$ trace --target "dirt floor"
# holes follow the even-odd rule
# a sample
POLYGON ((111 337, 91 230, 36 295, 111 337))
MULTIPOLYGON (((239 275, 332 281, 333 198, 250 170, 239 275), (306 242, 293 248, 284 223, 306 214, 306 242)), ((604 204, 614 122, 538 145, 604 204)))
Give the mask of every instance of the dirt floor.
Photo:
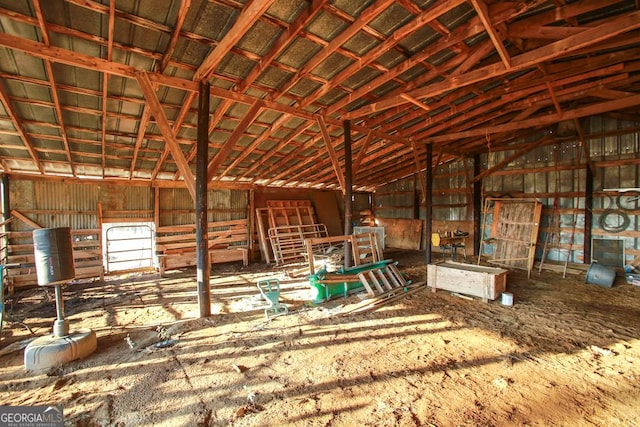
MULTIPOLYGON (((87 358, 39 374, 24 371, 22 348, 32 336, 25 325, 37 336, 49 334, 56 313, 52 297, 41 288, 21 291, 10 303, 12 321, 4 324, 0 349, 0 405, 63 405, 66 424, 82 426, 200 426, 217 425, 256 426, 296 425, 311 426, 590 426, 637 426, 640 404, 640 289, 619 278, 612 289, 584 283, 584 276, 534 271, 529 279, 524 271, 509 271, 507 287, 514 295, 514 306, 463 299, 445 291, 432 292, 425 287, 368 311, 344 314, 362 301, 363 294, 339 297, 319 306, 309 303, 309 285, 305 277, 293 279, 281 271, 257 263, 246 268, 235 264, 215 265, 212 275, 213 316, 200 320, 194 270, 171 272, 164 279, 154 275, 133 274, 100 282, 68 285, 64 289, 65 309, 72 331, 90 327, 98 336, 98 350, 87 358), (265 278, 280 278, 282 286, 281 301, 288 305, 290 313, 267 321, 255 282, 265 278), (153 345, 168 339, 169 347, 157 348, 153 345)), ((425 281, 424 254, 400 251, 385 255, 399 261, 399 267, 415 282, 425 281)))

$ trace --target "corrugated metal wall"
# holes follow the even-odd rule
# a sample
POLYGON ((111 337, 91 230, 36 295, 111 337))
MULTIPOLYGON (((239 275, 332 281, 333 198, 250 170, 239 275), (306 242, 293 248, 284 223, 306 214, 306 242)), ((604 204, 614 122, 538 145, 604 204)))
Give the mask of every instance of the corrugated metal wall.
MULTIPOLYGON (((209 222, 248 218, 249 190, 214 189, 210 189, 207 196, 208 216, 209 222)), ((182 225, 195 224, 195 204, 189 193, 186 189, 162 188, 159 191, 160 226, 182 225)))
MULTIPOLYGON (((579 142, 577 130, 572 123, 564 123, 553 130, 559 138, 513 160, 482 180, 483 196, 534 197, 542 201, 545 207, 542 220, 538 255, 539 259, 554 214, 559 218, 560 230, 560 243, 547 254, 550 260, 564 261, 571 246, 570 262, 582 262, 584 258, 583 250, 585 218, 584 214, 586 178, 586 156, 579 142)), ((640 215, 626 213, 629 223, 626 229, 614 232, 603 229, 601 223, 606 209, 617 209, 615 192, 605 192, 604 189, 640 188, 640 167, 638 160, 640 149, 640 133, 632 130, 640 128, 640 123, 627 122, 601 117, 594 117, 581 123, 583 133, 588 136, 589 155, 595 165, 592 233, 594 238, 620 239, 625 241, 627 261, 640 254, 640 215)), ((470 218, 471 212, 464 204, 471 203, 468 179, 472 172, 472 163, 468 159, 466 163, 460 161, 438 166, 434 174, 432 204, 434 221, 459 221, 470 218)), ((377 216, 389 218, 407 218, 420 190, 414 178, 410 177, 379 188, 373 197, 377 216)), ((513 155, 516 151, 498 151, 480 156, 481 170, 493 167, 513 155)), ((424 204, 418 210, 420 218, 424 219, 424 204)), ((527 142, 533 142, 545 134, 530 137, 527 142)))

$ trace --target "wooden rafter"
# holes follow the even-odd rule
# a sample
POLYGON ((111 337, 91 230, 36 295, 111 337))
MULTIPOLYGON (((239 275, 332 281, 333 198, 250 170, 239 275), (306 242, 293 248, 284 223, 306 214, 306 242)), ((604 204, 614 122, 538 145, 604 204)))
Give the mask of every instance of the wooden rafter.
POLYGON ((266 53, 237 87, 238 92, 243 93, 246 91, 288 45, 294 40, 308 23, 319 13, 329 0, 312 0, 310 4, 305 11, 298 16, 295 21, 282 32, 270 50, 266 53))
POLYGON ((346 187, 344 174, 333 145, 328 129, 324 120, 322 117, 318 117, 318 122, 327 151, 331 160, 332 165, 342 191, 344 195, 346 191, 346 187))
POLYGON ((149 79, 147 74, 143 72, 136 73, 136 78, 154 117, 166 141, 166 143, 183 177, 185 184, 195 202, 196 197, 195 180, 178 142, 176 140, 174 132, 167 119, 155 92, 153 85, 149 79))
POLYGON ((207 79, 231 49, 244 35, 247 30, 255 24, 255 23, 270 6, 274 0, 249 0, 240 12, 237 20, 232 27, 218 44, 202 62, 196 71, 193 77, 193 81, 198 82, 202 80, 207 79))
MULTIPOLYGON (((102 175, 104 179, 106 167, 106 150, 107 128, 108 87, 110 75, 106 73, 102 73, 102 107, 101 130, 101 156, 102 175)), ((112 61, 114 39, 115 17, 115 0, 110 0, 109 5, 107 57, 107 61, 112 61)), ((135 144, 131 168, 129 174, 130 180, 133 176, 133 172, 137 158, 137 153, 138 143, 135 144)))
MULTIPOLYGON (((66 130, 59 97, 52 66, 50 60, 45 60, 44 64, 49 84, 55 112, 63 145, 65 149, 65 153, 73 176, 77 176, 75 170, 69 146, 68 136, 66 130)), ((43 42, 46 45, 50 45, 50 39, 46 21, 41 8, 40 0, 34 0, 33 4, 38 22, 43 42)))
POLYGON ((533 118, 517 122, 510 123, 482 128, 477 128, 472 130, 427 138, 421 141, 425 143, 437 143, 451 141, 459 139, 490 134, 509 132, 515 130, 527 128, 538 127, 553 124, 562 120, 568 120, 585 117, 615 110, 633 107, 640 105, 640 95, 634 95, 624 98, 600 103, 565 111, 563 115, 556 114, 533 118))
MULTIPOLYGON (((6 34, 0 32, 0 45, 28 53, 34 56, 42 58, 49 58, 53 61, 92 70, 96 70, 128 78, 134 78, 138 70, 131 66, 115 62, 111 62, 98 58, 89 56, 52 46, 47 47, 40 43, 6 34)), ((198 83, 180 78, 156 73, 147 73, 150 82, 189 92, 189 98, 192 102, 197 95, 198 83)), ((263 100, 265 108, 308 120, 315 121, 318 115, 273 101, 263 100)), ((258 99, 254 97, 215 87, 211 87, 211 96, 222 98, 251 105, 258 99)), ((400 138, 373 130, 375 136, 397 142, 403 142, 400 138)), ((369 131, 368 127, 357 125, 352 125, 352 131, 365 133, 369 131)), ((342 121, 324 116, 328 124, 339 126, 342 121)), ((188 113, 188 108, 184 108, 184 114, 188 113)), ((192 105, 185 101, 183 105, 192 105)))
MULTIPOLYGON (((23 127, 22 123, 14 109, 9 95, 3 83, 0 81, 0 102, 2 102, 9 117, 18 134, 22 140, 28 153, 35 165, 38 171, 42 174, 44 174, 44 170, 30 140, 29 136, 23 127)), ((7 166, 3 165, 4 169, 7 170, 7 166)))
POLYGON ((493 23, 492 23, 488 8, 484 0, 469 0, 476 11, 501 59, 506 69, 509 69, 511 60, 508 52, 503 43, 502 38, 495 28, 493 23))
MULTIPOLYGON (((405 25, 394 32, 392 36, 383 41, 364 55, 357 61, 351 64, 332 78, 330 84, 322 86, 304 100, 302 106, 310 105, 314 101, 329 93, 329 91, 335 87, 336 83, 343 81, 354 75, 359 71, 370 64, 405 38, 422 27, 425 23, 429 23, 443 14, 464 3, 465 0, 440 0, 410 22, 405 25)), ((340 107, 331 107, 328 112, 336 111, 345 104, 341 102, 340 107)), ((353 93, 357 97, 363 89, 358 90, 353 93)))
POLYGON ((353 176, 356 177, 360 169, 361 165, 373 138, 372 132, 368 132, 366 137, 363 143, 358 152, 356 159, 352 165, 353 172, 353 176))
MULTIPOLYGON (((178 38, 182 29, 186 16, 191 4, 191 0, 182 0, 176 19, 176 23, 169 42, 160 62, 155 64, 155 69, 161 73, 165 70, 168 65, 176 46, 178 38)), ((145 137, 146 130, 151 116, 148 105, 142 106, 142 112, 138 127, 138 132, 136 137, 136 141, 134 145, 134 153, 130 169, 130 176, 133 176, 139 150, 145 137)), ((162 160, 158 162, 152 174, 154 180, 159 171, 162 164, 166 158, 167 150, 165 150, 161 158, 162 160)), ((174 133, 178 129, 174 128, 174 133)))
POLYGON ((161 60, 158 68, 160 72, 163 72, 167 67, 174 52, 186 18, 191 5, 191 0, 182 0, 176 17, 176 21, 172 31, 170 40, 161 60))
MULTIPOLYGON (((554 59, 569 52, 577 50, 619 34, 640 28, 640 10, 626 15, 610 19, 606 22, 575 35, 523 54, 513 57, 511 62, 512 68, 508 71, 501 63, 489 65, 462 75, 449 78, 442 82, 434 84, 428 87, 417 89, 408 93, 408 95, 419 98, 432 97, 448 91, 504 75, 509 71, 524 70, 540 63, 554 59)), ((394 96, 358 109, 344 115, 344 119, 355 119, 365 115, 401 105, 407 101, 399 96, 394 96)))
POLYGON ((271 137, 271 134, 282 127, 289 119, 290 121, 290 116, 285 114, 278 118, 268 130, 254 140, 249 146, 245 147, 242 151, 220 175, 218 179, 222 176, 229 174, 232 170, 236 167, 248 156, 264 142, 271 137))
POLYGON ((404 99, 417 106, 423 110, 428 112, 432 110, 431 109, 427 104, 425 104, 419 100, 414 98, 411 96, 407 94, 400 94, 400 96, 404 99))
POLYGON ((233 132, 209 163, 207 169, 207 177, 209 182, 216 173, 218 168, 221 166, 231 152, 233 148, 240 139, 245 131, 257 117, 264 106, 261 101, 256 101, 245 115, 233 132))
POLYGON ((471 183, 477 182, 484 177, 491 175, 495 171, 500 169, 514 160, 518 158, 531 151, 537 147, 544 144, 549 141, 553 137, 550 135, 546 135, 540 138, 536 142, 528 144, 523 148, 517 151, 500 162, 492 167, 485 170, 479 174, 474 177, 471 181, 471 183))
POLYGON ((315 55, 293 76, 283 85, 281 85, 279 92, 280 96, 289 90, 298 82, 305 77, 347 41, 361 30, 367 24, 376 17, 379 13, 387 8, 394 0, 377 0, 363 11, 353 23, 343 30, 324 47, 319 53, 315 55))

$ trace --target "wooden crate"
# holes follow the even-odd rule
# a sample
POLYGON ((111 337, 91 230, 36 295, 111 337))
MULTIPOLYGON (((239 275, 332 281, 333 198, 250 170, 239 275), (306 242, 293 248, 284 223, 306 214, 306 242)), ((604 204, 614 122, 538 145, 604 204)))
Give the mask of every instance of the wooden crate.
POLYGON ((427 285, 431 287, 434 293, 437 289, 442 289, 468 295, 479 297, 484 301, 493 300, 499 297, 506 289, 507 270, 493 267, 487 267, 449 261, 443 263, 433 264, 429 264, 427 270, 427 285))

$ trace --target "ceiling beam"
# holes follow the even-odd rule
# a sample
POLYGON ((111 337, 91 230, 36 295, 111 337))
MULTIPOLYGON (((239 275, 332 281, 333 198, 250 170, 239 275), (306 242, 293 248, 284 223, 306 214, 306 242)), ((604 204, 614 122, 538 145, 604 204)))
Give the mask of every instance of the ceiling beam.
MULTIPOLYGON (((33 56, 61 63, 94 71, 99 71, 127 78, 136 79, 137 69, 122 63, 112 62, 99 58, 79 53, 53 46, 46 46, 33 40, 23 39, 4 33, 0 33, 0 46, 6 47, 28 53, 33 56)), ((147 73, 148 77, 152 83, 155 83, 176 89, 190 92, 193 100, 197 96, 198 86, 197 82, 157 73, 147 73)), ((292 115, 303 119, 316 121, 318 114, 311 113, 303 109, 285 105, 274 101, 264 100, 264 108, 292 115)), ((212 86, 210 95, 234 101, 252 105, 258 98, 212 86)), ((374 130, 375 136, 396 142, 409 143, 394 136, 381 133, 374 130)), ((353 132, 367 133, 370 129, 365 126, 352 124, 353 132)), ((335 126, 340 126, 342 121, 325 116, 325 121, 335 126)))
POLYGON ((508 52, 503 43, 502 38, 495 28, 493 23, 492 23, 488 8, 484 0, 469 0, 478 15, 486 30, 503 63, 505 68, 509 69, 511 60, 508 52))
POLYGON ((324 119, 320 116, 318 119, 318 124, 320 128, 327 151, 331 160, 332 165, 337 178, 341 189, 344 195, 346 191, 345 177, 343 171, 332 143, 331 138, 324 119))
POLYGON ((246 33, 272 4, 275 0, 249 0, 241 11, 238 12, 238 17, 231 29, 227 32, 223 38, 202 62, 195 73, 192 80, 196 82, 206 79, 211 75, 226 55, 232 48, 246 33))
POLYGON ((401 41, 428 23, 434 20, 445 13, 465 2, 465 0, 439 0, 437 3, 431 6, 411 21, 397 30, 389 37, 366 53, 357 61, 355 61, 330 79, 329 84, 321 86, 310 95, 304 99, 301 105, 306 106, 325 95, 339 83, 344 81, 372 63, 382 55, 389 51, 401 41))
MULTIPOLYGON (((50 61, 44 61, 45 69, 49 84, 49 88, 52 98, 54 110, 59 127, 59 129, 67 160, 73 176, 77 176, 75 170, 71 154, 60 101, 52 66, 50 61)), ((41 7, 40 0, 34 0, 33 3, 42 39, 45 45, 49 45, 51 44, 46 21, 41 7)))
POLYGON ((465 138, 509 132, 516 130, 536 127, 547 126, 563 120, 568 120, 590 116, 621 109, 633 107, 640 105, 640 95, 634 95, 624 98, 600 103, 565 111, 564 114, 552 114, 536 117, 518 122, 513 122, 505 124, 473 129, 472 130, 431 137, 421 140, 422 143, 438 143, 459 140, 465 138))
MULTIPOLYGON (((611 19, 597 26, 565 39, 551 43, 543 47, 524 53, 512 58, 511 62, 512 68, 508 70, 501 61, 461 75, 447 78, 442 82, 408 92, 411 97, 418 98, 432 97, 454 89, 458 89, 476 83, 503 76, 509 72, 524 70, 543 62, 552 60, 569 53, 626 32, 640 28, 640 10, 611 19)), ((400 96, 396 95, 373 103, 355 110, 344 115, 343 119, 350 120, 398 106, 408 102, 400 96)))
POLYGON ((146 100, 159 128, 165 139, 166 145, 169 149, 184 180, 186 186, 194 201, 196 200, 195 180, 174 133, 165 115, 152 83, 145 72, 137 72, 136 78, 146 100))
POLYGON ((352 163, 353 177, 357 176, 359 170, 363 160, 370 145, 373 138, 372 132, 369 132, 366 137, 364 142, 358 153, 356 160, 352 163))
POLYGON ((550 135, 545 135, 537 141, 530 143, 526 144, 523 148, 517 151, 500 162, 492 167, 485 170, 479 174, 474 177, 471 181, 471 183, 475 183, 485 177, 490 175, 495 171, 500 169, 514 160, 533 150, 534 149, 539 146, 542 145, 551 140, 552 136, 550 135))
POLYGON ((297 17, 295 21, 282 32, 276 41, 268 52, 260 58, 259 62, 252 69, 242 82, 237 85, 237 91, 243 93, 247 90, 287 46, 296 38, 306 25, 320 13, 324 7, 328 4, 329 0, 312 0, 308 7, 297 17))
POLYGON ((12 105, 10 97, 3 83, 0 80, 0 102, 2 102, 9 117, 18 134, 22 140, 28 153, 35 165, 37 169, 41 174, 45 174, 41 163, 34 149, 30 139, 12 105))
POLYGON ((363 11, 359 15, 354 22, 338 34, 319 52, 303 65, 301 69, 286 82, 279 87, 279 92, 271 98, 276 99, 290 90, 298 82, 312 71, 346 42, 358 33, 366 25, 375 18, 395 0, 377 0, 363 11))
POLYGON ((186 17, 191 5, 191 0, 181 0, 181 3, 177 13, 176 19, 167 48, 166 48, 161 60, 158 68, 160 72, 163 72, 167 67, 175 50, 179 36, 180 36, 186 17))
POLYGON ((221 166, 231 152, 234 147, 240 139, 245 131, 257 117, 264 106, 261 101, 256 101, 242 119, 227 140, 210 161, 207 168, 207 177, 209 182, 216 173, 218 168, 221 166))

